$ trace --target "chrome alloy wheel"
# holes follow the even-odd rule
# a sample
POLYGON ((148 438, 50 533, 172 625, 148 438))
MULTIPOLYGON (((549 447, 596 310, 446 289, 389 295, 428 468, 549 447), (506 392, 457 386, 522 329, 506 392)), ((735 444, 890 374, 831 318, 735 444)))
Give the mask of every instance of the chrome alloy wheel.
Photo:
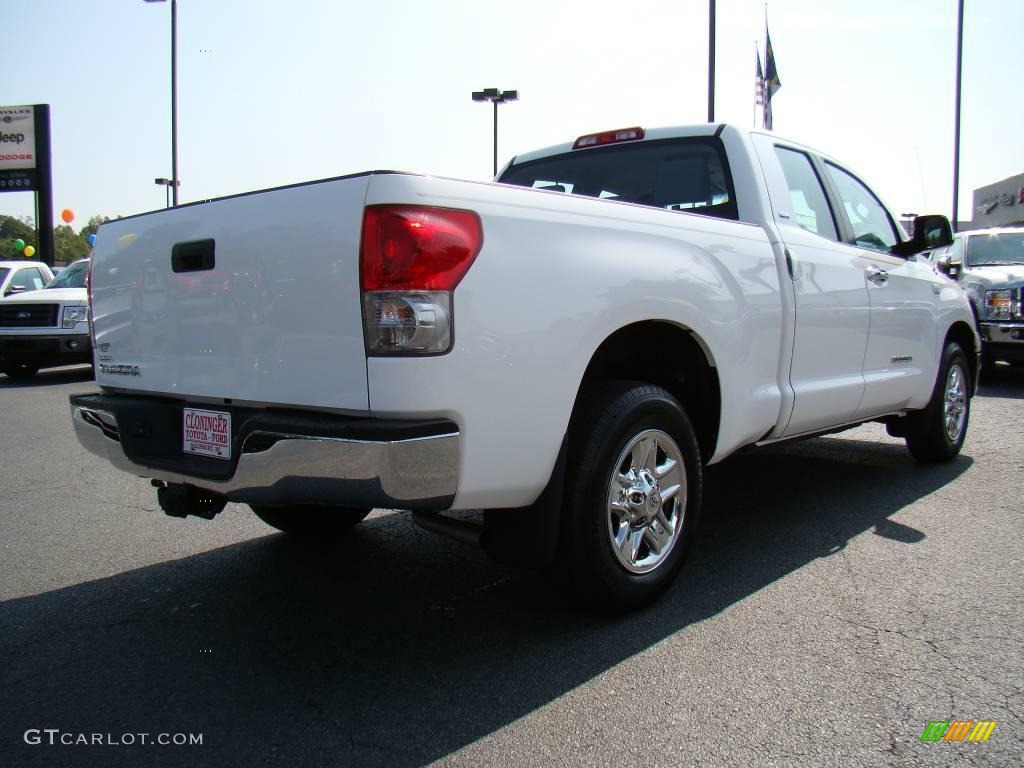
POLYGON ((960 365, 955 364, 950 367, 945 387, 944 402, 944 425, 946 434, 950 441, 955 443, 960 437, 961 433, 964 428, 966 407, 965 378, 964 372, 960 365))
POLYGON ((608 534, 612 548, 620 564, 630 573, 641 574, 653 571, 667 558, 681 536, 686 504, 686 471, 681 452, 675 441, 663 431, 650 429, 639 433, 630 440, 617 459, 608 486, 608 534))

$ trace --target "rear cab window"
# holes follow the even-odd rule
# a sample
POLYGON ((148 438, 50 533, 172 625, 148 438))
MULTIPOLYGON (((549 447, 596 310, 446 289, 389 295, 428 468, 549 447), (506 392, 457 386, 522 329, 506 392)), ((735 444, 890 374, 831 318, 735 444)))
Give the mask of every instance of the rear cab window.
POLYGON ((504 183, 562 193, 580 195, 737 220, 738 211, 732 179, 720 140, 714 137, 694 137, 636 142, 579 150, 530 161, 509 167, 498 181, 504 183))

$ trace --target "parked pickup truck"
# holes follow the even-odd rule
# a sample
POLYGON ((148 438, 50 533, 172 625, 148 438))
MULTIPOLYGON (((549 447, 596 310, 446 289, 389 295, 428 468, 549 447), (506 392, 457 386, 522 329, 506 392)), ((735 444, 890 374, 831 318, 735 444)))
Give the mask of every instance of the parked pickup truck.
POLYGON ((23 291, 0 300, 0 369, 9 377, 19 379, 31 378, 42 368, 93 362, 89 326, 87 292, 85 286, 88 262, 84 259, 73 263, 43 287, 40 281, 36 281, 36 289, 23 291))
POLYGON ((938 269, 960 283, 970 299, 982 341, 982 371, 992 371, 999 360, 1015 364, 1024 363, 1024 227, 983 229, 958 233, 951 245, 931 254, 938 269))
MULTIPOLYGON (((166 513, 212 517, 229 501, 248 503, 265 522, 284 531, 320 537, 350 528, 376 507, 410 510, 422 526, 478 543, 499 560, 553 568, 587 601, 616 608, 640 605, 666 588, 680 568, 700 513, 703 468, 743 448, 827 433, 879 420, 923 462, 951 461, 964 443, 980 345, 962 288, 915 257, 926 243, 904 239, 895 219, 863 182, 839 162, 789 140, 721 124, 685 128, 610 131, 516 157, 492 184, 380 171, 252 193, 107 222, 99 231, 90 278, 99 393, 71 397, 73 423, 82 445, 128 472, 152 479, 166 513), (482 510, 481 516, 445 515, 448 510, 482 510)), ((943 232, 929 247, 950 243, 950 226, 942 217, 921 217, 917 231, 943 232)))

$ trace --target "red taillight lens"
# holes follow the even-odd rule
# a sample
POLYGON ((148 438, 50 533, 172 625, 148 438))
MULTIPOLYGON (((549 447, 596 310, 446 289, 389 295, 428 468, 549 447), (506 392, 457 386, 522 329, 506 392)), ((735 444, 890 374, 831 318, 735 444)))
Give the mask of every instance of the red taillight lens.
POLYGON ((400 290, 453 291, 463 278, 479 252, 482 244, 482 229, 478 215, 471 211, 414 205, 375 205, 366 207, 364 214, 360 260, 363 291, 400 290))
POLYGON ((631 127, 633 128, 620 129, 582 136, 577 139, 573 145, 573 149, 577 149, 596 146, 627 141, 632 141, 644 139, 645 134, 644 129, 640 127, 631 127))

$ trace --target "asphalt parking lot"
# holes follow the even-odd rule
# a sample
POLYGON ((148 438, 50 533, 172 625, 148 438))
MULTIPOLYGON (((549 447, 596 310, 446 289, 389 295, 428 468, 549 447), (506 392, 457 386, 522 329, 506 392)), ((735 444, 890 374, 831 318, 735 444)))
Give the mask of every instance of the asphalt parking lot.
POLYGON ((660 603, 636 615, 612 619, 578 612, 539 575, 506 569, 465 546, 418 530, 406 514, 378 511, 345 540, 309 552, 266 527, 242 506, 232 504, 213 522, 165 518, 147 481, 119 473, 77 445, 68 416, 67 395, 94 389, 86 367, 45 372, 25 384, 0 377, 0 484, 3 513, 0 517, 0 765, 79 766, 410 766, 811 766, 1018 766, 1024 763, 1024 571, 1021 558, 1024 451, 1024 369, 1004 371, 975 398, 967 445, 956 462, 923 468, 879 426, 739 457, 709 469, 703 531, 679 584, 660 603), (987 743, 920 741, 927 723, 942 720, 998 721, 987 743), (127 744, 124 734, 201 734, 202 745, 127 744), (120 744, 48 744, 46 728, 73 736, 99 734, 120 744), (28 730, 39 732, 41 744, 25 743, 28 730))

